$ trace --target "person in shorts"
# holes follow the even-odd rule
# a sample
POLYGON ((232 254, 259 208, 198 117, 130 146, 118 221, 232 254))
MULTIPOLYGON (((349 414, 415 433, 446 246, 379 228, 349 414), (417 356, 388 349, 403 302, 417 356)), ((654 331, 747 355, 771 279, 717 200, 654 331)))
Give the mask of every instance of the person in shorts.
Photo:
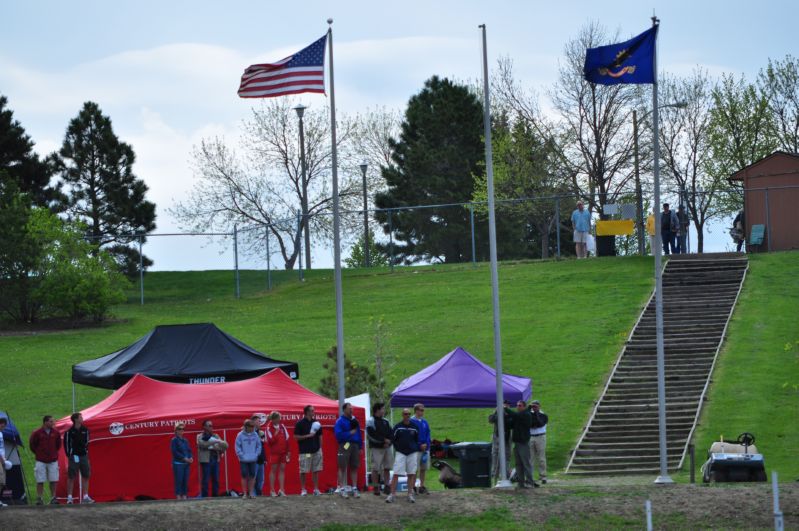
POLYGON ((386 498, 386 503, 393 503, 398 483, 399 476, 407 476, 408 500, 411 504, 415 502, 414 491, 415 478, 418 461, 419 443, 419 437, 418 424, 411 421, 411 411, 405 407, 402 412, 402 421, 394 426, 392 431, 393 445, 396 453, 394 463, 393 475, 390 494, 386 498))
POLYGON ((350 492, 354 498, 359 498, 360 494, 357 487, 358 471, 360 464, 360 453, 363 442, 359 422, 353 415, 353 408, 349 402, 345 402, 342 407, 342 414, 337 421, 334 427, 335 436, 338 443, 338 450, 337 457, 339 493, 342 497, 347 498, 350 492), (348 486, 348 472, 352 487, 348 486))
POLYGON ((253 494, 256 475, 256 463, 263 450, 261 439, 255 431, 255 424, 248 418, 244 423, 242 431, 237 436, 235 442, 235 451, 240 463, 240 469, 241 473, 243 498, 254 498, 253 494))
POLYGON ((29 440, 29 447, 35 457, 34 474, 36 482, 37 500, 36 505, 43 505, 44 483, 49 482, 51 499, 49 504, 59 504, 56 495, 56 486, 59 479, 58 454, 62 444, 61 436, 54 427, 55 421, 51 415, 44 415, 41 427, 32 433, 29 440))
POLYGON ((430 467, 430 449, 432 442, 430 426, 424 418, 425 406, 420 403, 416 403, 413 408, 414 412, 411 421, 417 424, 419 433, 418 438, 419 447, 417 468, 419 481, 418 494, 430 494, 425 485, 426 472, 430 467))
POLYGON ((394 462, 392 446, 393 436, 391 425, 385 418, 385 404, 377 401, 372 408, 372 417, 367 422, 367 438, 369 442, 373 491, 375 495, 380 496, 380 478, 382 474, 384 489, 389 490, 390 471, 394 462))
POLYGON ((75 478, 79 475, 82 495, 81 503, 93 503, 94 501, 89 495, 90 464, 88 454, 89 430, 83 423, 83 418, 81 414, 76 412, 71 415, 72 427, 64 433, 63 446, 68 462, 67 497, 67 504, 73 504, 73 490, 75 478))
POLYGON ((577 209, 573 211, 571 218, 573 231, 573 240, 575 244, 577 258, 582 259, 587 257, 587 248, 588 238, 591 227, 591 215, 589 211, 585 209, 582 201, 577 201, 577 209))
POLYGON ((280 496, 285 496, 285 469, 286 463, 290 461, 289 438, 289 433, 285 425, 281 423, 281 416, 279 412, 275 411, 269 415, 270 422, 267 422, 265 429, 266 441, 269 447, 269 463, 270 467, 269 476, 270 492, 273 497, 280 496), (275 478, 277 474, 279 490, 275 492, 275 478))
POLYGON ((298 421, 294 429, 294 437, 297 441, 299 453, 299 472, 301 488, 301 496, 307 496, 306 484, 306 474, 311 473, 313 488, 313 496, 321 495, 319 488, 319 473, 323 468, 323 456, 321 446, 322 427, 315 417, 315 408, 311 405, 305 405, 303 418, 298 421))

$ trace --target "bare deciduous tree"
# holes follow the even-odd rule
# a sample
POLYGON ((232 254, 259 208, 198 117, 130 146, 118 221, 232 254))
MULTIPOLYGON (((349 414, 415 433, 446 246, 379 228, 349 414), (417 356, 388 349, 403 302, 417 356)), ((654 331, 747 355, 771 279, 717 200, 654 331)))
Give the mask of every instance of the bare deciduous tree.
POLYGON ((661 156, 664 163, 664 177, 684 192, 683 197, 689 214, 697 231, 697 252, 703 252, 704 228, 707 221, 724 214, 724 209, 720 209, 717 199, 721 189, 725 187, 722 181, 707 174, 706 170, 710 155, 708 144, 712 104, 712 83, 706 71, 697 68, 691 76, 683 78, 664 76, 660 83, 663 101, 685 103, 684 107, 663 107, 660 112, 660 128, 661 156))
POLYGON ((568 174, 573 175, 573 186, 588 202, 592 210, 601 212, 603 204, 615 202, 619 196, 625 192, 633 176, 632 169, 633 141, 630 112, 638 97, 639 90, 636 86, 626 85, 598 86, 583 79, 583 67, 586 49, 619 40, 618 34, 609 39, 605 30, 596 23, 590 23, 582 29, 576 38, 568 42, 565 48, 565 62, 561 65, 558 79, 550 92, 553 104, 558 113, 565 135, 559 144, 561 152, 560 158, 568 174))
MULTIPOLYGON (((287 269, 293 268, 297 259, 302 233, 306 231, 306 265, 310 266, 310 234, 327 242, 332 223, 329 213, 332 203, 330 188, 331 150, 328 113, 326 109, 306 109, 304 119, 307 171, 303 180, 299 151, 299 128, 297 116, 292 108, 295 101, 288 97, 265 101, 242 126, 241 148, 245 156, 240 156, 220 138, 206 139, 194 148, 192 155, 193 170, 197 179, 188 199, 175 205, 170 211, 182 224, 195 230, 228 231, 232 223, 243 223, 254 229, 241 232, 246 251, 261 252, 265 232, 257 227, 267 228, 276 239, 287 269), (297 215, 306 204, 308 216, 303 216, 302 226, 298 229, 297 215)), ((339 122, 337 140, 343 166, 347 164, 347 144, 351 139, 352 123, 345 118, 339 122)), ((345 172, 339 172, 342 177, 338 195, 345 200, 357 193, 356 182, 345 172)))

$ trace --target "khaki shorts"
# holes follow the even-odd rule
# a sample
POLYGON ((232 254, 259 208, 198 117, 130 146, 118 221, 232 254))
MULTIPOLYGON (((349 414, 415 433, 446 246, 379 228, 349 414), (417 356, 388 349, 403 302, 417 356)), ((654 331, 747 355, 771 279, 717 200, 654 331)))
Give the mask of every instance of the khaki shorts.
POLYGON ((299 473, 318 472, 323 469, 323 456, 321 448, 320 450, 312 454, 304 453, 300 454, 299 459, 299 473))
POLYGON ((45 463, 36 460, 34 468, 34 475, 36 483, 55 482, 59 481, 59 470, 57 462, 45 463))
POLYGON ((397 452, 395 458, 393 471, 395 475, 402 476, 411 475, 415 475, 417 470, 417 462, 419 458, 419 452, 415 452, 409 455, 407 455, 397 452))
POLYGON ((389 448, 370 448, 371 471, 381 472, 384 470, 389 470, 393 467, 394 459, 392 448, 388 447, 389 448))
POLYGON ((79 461, 75 463, 74 457, 68 459, 68 478, 76 478, 79 472, 81 477, 89 479, 90 475, 90 465, 89 461, 88 456, 79 456, 79 461))
POLYGON ((587 235, 588 237, 588 232, 584 231, 576 231, 575 229, 573 236, 573 242, 576 243, 587 243, 588 240, 587 235))
POLYGON ((360 447, 356 444, 350 442, 346 450, 344 444, 339 444, 337 456, 338 468, 343 469, 349 468, 351 470, 359 469, 360 461, 360 447))

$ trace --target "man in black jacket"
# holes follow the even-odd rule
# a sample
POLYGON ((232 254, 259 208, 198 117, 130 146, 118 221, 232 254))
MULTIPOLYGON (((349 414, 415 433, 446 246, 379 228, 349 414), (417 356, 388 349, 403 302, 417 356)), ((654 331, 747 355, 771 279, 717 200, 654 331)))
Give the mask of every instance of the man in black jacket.
POLYGON ((322 495, 319 489, 319 474, 323 469, 323 457, 321 445, 322 426, 315 418, 315 408, 311 405, 305 405, 304 410, 304 417, 295 425, 294 436, 298 444, 299 456, 299 474, 301 486, 301 496, 307 496, 306 483, 306 475, 310 472, 312 479, 314 496, 322 495))
POLYGON ((407 476, 408 501, 413 504, 415 500, 413 493, 417 468, 417 455, 419 451, 419 433, 417 424, 411 421, 411 411, 406 407, 402 412, 402 421, 393 427, 393 444, 396 452, 394 466, 394 474, 391 485, 391 492, 386 499, 386 503, 393 503, 399 476, 407 476))
POLYGON ((393 466, 392 440, 393 436, 391 424, 384 418, 385 412, 385 404, 377 401, 372 408, 373 417, 367 421, 367 437, 369 445, 372 476, 373 491, 376 496, 380 496, 380 484, 379 480, 382 473, 384 488, 388 490, 390 471, 393 466))
POLYGON ((516 475, 518 483, 518 488, 523 489, 528 488, 527 481, 533 482, 533 486, 537 487, 533 480, 529 446, 530 434, 530 429, 532 425, 532 415, 528 409, 524 401, 520 400, 517 404, 517 410, 514 411, 509 408, 505 408, 506 414, 510 415, 513 421, 512 436, 512 440, 514 444, 514 453, 516 468, 516 475))
POLYGON ((90 472, 90 465, 88 456, 89 430, 83 423, 83 419, 81 413, 72 413, 71 420, 73 424, 71 428, 65 432, 63 446, 68 462, 67 497, 67 504, 73 504, 73 487, 76 476, 80 473, 81 481, 81 491, 83 495, 81 503, 92 503, 95 501, 88 495, 90 472))

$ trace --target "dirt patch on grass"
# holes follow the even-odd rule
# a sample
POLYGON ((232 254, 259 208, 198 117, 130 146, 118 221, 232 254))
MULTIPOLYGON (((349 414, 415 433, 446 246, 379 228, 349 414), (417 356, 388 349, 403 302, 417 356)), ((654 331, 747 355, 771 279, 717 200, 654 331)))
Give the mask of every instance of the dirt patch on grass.
MULTIPOLYGON (((652 500, 654 527, 661 529, 694 528, 769 528, 773 526, 770 485, 764 484, 741 486, 676 485, 667 487, 654 485, 600 486, 549 486, 527 491, 465 490, 440 492, 418 497, 416 504, 410 504, 402 494, 393 505, 385 503, 385 498, 365 493, 361 499, 343 499, 336 496, 244 499, 222 498, 205 500, 111 503, 81 506, 10 507, 0 512, 0 521, 5 529, 28 529, 55 526, 64 530, 81 529, 311 529, 315 528, 348 529, 359 526, 372 526, 376 528, 453 529, 493 528, 497 529, 548 528, 641 528, 645 525, 644 501, 652 500)), ((799 484, 782 484, 780 493, 786 529, 799 527, 799 484)))

